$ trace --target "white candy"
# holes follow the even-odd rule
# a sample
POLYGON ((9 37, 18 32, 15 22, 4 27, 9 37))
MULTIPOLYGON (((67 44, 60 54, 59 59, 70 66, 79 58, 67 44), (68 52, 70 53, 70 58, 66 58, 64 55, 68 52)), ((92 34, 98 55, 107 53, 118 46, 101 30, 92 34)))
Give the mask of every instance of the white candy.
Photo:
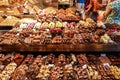
POLYGON ((39 22, 37 22, 34 27, 35 28, 40 28, 41 27, 41 23, 39 22))
POLYGON ((20 24, 20 28, 27 28, 27 24, 20 24))

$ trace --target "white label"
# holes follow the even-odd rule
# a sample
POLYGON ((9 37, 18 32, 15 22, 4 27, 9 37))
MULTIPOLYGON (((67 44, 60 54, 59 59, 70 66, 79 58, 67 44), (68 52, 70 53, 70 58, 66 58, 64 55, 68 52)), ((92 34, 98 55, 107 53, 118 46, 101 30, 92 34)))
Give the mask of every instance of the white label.
POLYGON ((54 66, 54 64, 50 64, 47 66, 52 67, 54 66))
POLYGON ((106 53, 102 53, 101 56, 106 56, 106 53))
POLYGON ((31 37, 32 35, 33 34, 28 35, 31 37))
POLYGON ((102 65, 106 66, 110 66, 110 64, 109 63, 105 63, 102 65))
POLYGON ((3 69, 4 67, 4 65, 0 65, 0 69, 3 69))
POLYGON ((18 33, 15 35, 19 36, 21 34, 18 33))
POLYGON ((70 67, 72 66, 72 64, 68 64, 65 66, 70 67))
POLYGON ((47 58, 47 56, 43 56, 43 58, 47 58))
POLYGON ((83 69, 86 69, 87 67, 86 63, 85 65, 82 66, 83 69))
POLYGON ((49 29, 46 29, 47 32, 49 32, 49 29))

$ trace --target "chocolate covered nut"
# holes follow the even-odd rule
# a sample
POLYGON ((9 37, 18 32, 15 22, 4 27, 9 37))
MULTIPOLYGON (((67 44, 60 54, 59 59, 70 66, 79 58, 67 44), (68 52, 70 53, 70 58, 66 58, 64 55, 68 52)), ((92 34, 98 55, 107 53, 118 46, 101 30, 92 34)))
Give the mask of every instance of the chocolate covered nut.
POLYGON ((17 66, 17 64, 15 63, 12 63, 8 64, 2 72, 1 74, 0 72, 0 79, 2 80, 6 80, 10 79, 11 75, 15 70, 17 66))

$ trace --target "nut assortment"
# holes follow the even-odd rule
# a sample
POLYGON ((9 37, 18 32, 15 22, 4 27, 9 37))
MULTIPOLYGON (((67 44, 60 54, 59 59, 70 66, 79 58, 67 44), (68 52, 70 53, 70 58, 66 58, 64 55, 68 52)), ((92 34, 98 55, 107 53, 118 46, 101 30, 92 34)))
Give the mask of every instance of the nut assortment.
POLYGON ((101 27, 100 25, 104 23, 98 23, 94 22, 91 18, 86 18, 86 20, 84 21, 80 20, 80 16, 78 15, 76 15, 75 10, 74 8, 67 8, 66 10, 62 9, 58 10, 50 7, 51 8, 43 9, 45 10, 41 10, 36 14, 36 18, 35 20, 31 18, 24 18, 20 20, 17 18, 12 16, 8 16, 1 24, 3 23, 5 25, 12 25, 18 22, 19 23, 15 26, 19 28, 15 28, 5 34, 1 36, 0 37, 0 44, 10 44, 8 45, 15 44, 19 44, 24 43, 32 45, 41 45, 53 43, 65 44, 75 44, 96 43, 108 43, 106 44, 113 43, 119 43, 120 41, 120 35, 119 37, 120 31, 120 25, 118 24, 113 24, 107 23, 103 26, 105 26, 105 28, 101 27), (63 20, 73 20, 73 22, 65 21, 63 20), (74 20, 78 20, 78 22, 74 22, 74 20), (12 23, 11 21, 12 18, 12 23), (114 33, 113 31, 114 29, 114 33))
POLYGON ((79 20, 81 18, 79 16, 75 15, 75 13, 74 9, 70 8, 69 8, 65 10, 61 9, 58 11, 56 16, 59 18, 61 18, 63 20, 79 20))
POLYGON ((110 60, 110 62, 114 65, 119 65, 120 63, 119 64, 120 61, 119 56, 115 55, 110 55, 108 56, 110 60))
POLYGON ((17 64, 12 62, 6 66, 4 70, 0 73, 0 79, 2 80, 6 80, 10 79, 11 75, 15 70, 17 66, 17 64))
POLYGON ((26 79, 26 75, 24 74, 26 74, 26 70, 28 70, 28 66, 25 64, 23 64, 19 66, 14 72, 11 77, 11 80, 21 80, 26 79))
POLYGON ((27 79, 26 74, 27 71, 29 67, 33 62, 33 55, 27 55, 27 56, 22 63, 14 72, 15 73, 13 73, 11 78, 13 79, 11 80, 20 80, 27 79))
POLYGON ((99 60, 102 64, 106 63, 111 64, 111 63, 108 57, 104 56, 100 56, 102 57, 99 57, 99 60))
MULTIPOLYGON (((92 54, 87 54, 89 55, 83 54, 56 54, 38 55, 37 56, 33 54, 23 55, 19 53, 14 53, 16 54, 0 54, 0 80, 120 80, 120 63, 119 54, 118 56, 112 55, 103 56, 92 54)), ((120 41, 120 25, 116 24, 112 24, 106 23, 104 28, 99 26, 101 24, 97 25, 92 19, 88 18, 84 21, 80 20, 79 22, 64 22, 64 20, 76 20, 80 19, 80 17, 76 15, 74 10, 70 9, 65 9, 67 10, 60 9, 59 11, 55 10, 53 11, 49 10, 50 13, 46 14, 42 12, 39 12, 36 17, 37 20, 33 20, 29 21, 29 19, 25 22, 21 21, 17 26, 18 27, 14 28, 3 35, 0 36, 0 44, 6 44, 10 45, 15 44, 21 44, 36 45, 57 44, 76 44, 95 43, 101 43, 110 44, 119 43, 120 41)), ((15 18, 15 19, 15 22, 19 19, 15 18)), ((9 22, 9 20, 6 21, 9 22)), ((10 24, 13 25, 13 23, 10 24)))
POLYGON ((82 54, 78 55, 77 54, 78 63, 81 65, 88 64, 88 61, 86 56, 82 54))
MULTIPOLYGON (((32 45, 36 45, 53 44, 75 44, 96 43, 108 43, 106 44, 113 43, 119 43, 120 41, 119 36, 120 30, 119 32, 120 25, 116 24, 112 24, 106 23, 105 26, 107 28, 100 27, 99 25, 103 23, 98 23, 100 24, 98 25, 96 22, 95 22, 90 18, 88 18, 84 21, 80 20, 79 22, 74 22, 74 20, 79 20, 79 16, 75 14, 75 10, 73 8, 69 8, 65 10, 62 9, 58 10, 52 8, 48 8, 49 14, 45 13, 47 10, 46 8, 44 13, 44 11, 44 10, 39 11, 36 16, 36 20, 29 18, 25 18, 21 19, 17 25, 15 26, 18 27, 11 30, 5 34, 1 36, 0 37, 0 44, 19 44, 24 43, 32 45), (65 21, 63 20, 73 20, 73 22, 65 21), (113 33, 111 29, 113 29, 115 30, 113 33)), ((14 22, 19 21, 14 17, 12 17, 14 22)), ((11 16, 10 15, 10 20, 11 20, 11 16)), ((10 22, 12 22, 11 21, 7 21, 10 22)))
POLYGON ((112 79, 114 80, 115 79, 110 69, 111 68, 107 66, 103 66, 99 65, 98 67, 98 71, 99 71, 101 75, 103 80, 107 80, 112 79))
POLYGON ((50 75, 50 67, 47 65, 42 65, 39 70, 39 72, 37 76, 35 77, 39 80, 40 79, 49 79, 50 75))
POLYGON ((50 76, 51 80, 59 80, 63 79, 64 74, 63 73, 63 67, 56 66, 53 66, 52 70, 51 68, 51 78, 50 76))
MULTIPOLYGON (((111 56, 111 55, 106 56, 101 56, 97 55, 97 56, 93 54, 88 54, 87 56, 83 54, 54 54, 40 55, 34 56, 33 54, 23 55, 22 55, 19 53, 11 55, 14 56, 9 59, 11 59, 10 63, 6 64, 3 69, 1 68, 0 76, 0 80, 41 80, 62 80, 99 80, 119 80, 120 78, 120 65, 118 65, 112 64, 111 59, 113 60, 115 59, 115 61, 117 57, 119 58, 120 56, 116 56, 118 57, 112 55, 114 57, 112 59, 111 56), (110 65, 105 65, 105 63, 109 64, 110 65), (95 60, 97 60, 97 62, 94 61, 95 60), (93 58, 93 62, 92 59, 92 57, 93 58)), ((1 57, 5 58, 3 57, 10 55, 8 54, 7 54, 3 56, 3 54, 1 54, 1 57)))
POLYGON ((0 36, 0 44, 6 44, 10 45, 15 44, 25 44, 36 45, 53 44, 77 44, 94 43, 103 43, 107 44, 112 43, 119 43, 119 30, 115 31, 112 34, 109 29, 98 29, 98 26, 94 27, 93 28, 94 24, 91 24, 91 28, 90 26, 85 27, 83 23, 79 22, 79 23, 72 22, 70 23, 57 21, 57 22, 49 22, 40 23, 36 29, 36 26, 34 26, 38 24, 38 22, 36 23, 22 23, 20 26, 20 28, 15 28, 9 31, 3 35, 0 36), (22 24, 26 24, 26 28, 21 28, 22 25, 25 26, 22 24), (55 27, 50 27, 48 26, 53 26, 55 27), (46 25, 46 29, 45 27, 46 25), (29 27, 30 26, 32 27, 29 27))
POLYGON ((116 66, 110 66, 110 69, 115 78, 116 79, 120 79, 120 68, 119 68, 116 66))
POLYGON ((89 54, 88 56, 87 54, 88 61, 90 65, 97 65, 99 61, 97 55, 95 55, 89 54))
MULTIPOLYGON (((14 28, 3 35, 0 36, 0 44, 6 44, 10 45, 15 44, 22 44, 37 45, 54 44, 77 44, 94 43, 103 43, 107 44, 112 43, 119 43, 120 41, 119 36, 120 32, 119 27, 120 29, 120 25, 118 24, 111 24, 107 23, 105 24, 105 28, 101 27, 100 28, 100 24, 104 24, 103 23, 99 23, 99 25, 90 18, 88 18, 84 21, 80 20, 81 21, 75 22, 74 21, 80 18, 76 15, 75 14, 75 10, 71 8, 69 8, 65 10, 62 9, 58 10, 54 10, 52 11, 56 13, 51 13, 47 14, 43 11, 38 12, 36 19, 36 20, 29 18, 25 18, 20 20, 18 24, 15 26, 18 28, 14 28), (73 20, 73 21, 73 22, 66 21, 60 19, 73 20)), ((51 7, 50 10, 52 10, 51 7)), ((11 21, 11 16, 10 19, 11 21)), ((16 18, 15 19, 17 22, 16 18)))

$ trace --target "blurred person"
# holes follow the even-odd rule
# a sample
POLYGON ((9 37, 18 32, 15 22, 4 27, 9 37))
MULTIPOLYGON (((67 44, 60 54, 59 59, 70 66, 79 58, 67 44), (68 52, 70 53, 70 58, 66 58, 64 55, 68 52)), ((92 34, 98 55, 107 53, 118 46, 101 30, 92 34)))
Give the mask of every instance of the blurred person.
MULTIPOLYGON (((89 8, 90 0, 85 0, 85 10, 87 10, 89 8)), ((87 19, 88 17, 89 19, 89 17, 88 13, 85 13, 87 19)))
POLYGON ((88 9, 86 10, 87 16, 88 14, 90 18, 92 18, 96 23, 97 21, 97 17, 99 16, 98 12, 100 11, 98 10, 101 10, 103 6, 102 1, 103 0, 90 0, 90 3, 88 9))
POLYGON ((104 13, 103 19, 104 17, 106 19, 106 23, 119 23, 120 25, 120 0, 109 0, 108 4, 104 13))
POLYGON ((79 12, 80 10, 80 12, 85 9, 85 5, 84 0, 77 0, 77 7, 79 12))
POLYGON ((82 18, 81 19, 85 20, 86 16, 85 15, 85 1, 83 0, 77 0, 77 10, 80 14, 82 18))
POLYGON ((85 0, 85 9, 87 10, 89 8, 90 0, 85 0))
POLYGON ((102 3, 104 7, 104 11, 108 3, 108 0, 102 0, 102 3))

